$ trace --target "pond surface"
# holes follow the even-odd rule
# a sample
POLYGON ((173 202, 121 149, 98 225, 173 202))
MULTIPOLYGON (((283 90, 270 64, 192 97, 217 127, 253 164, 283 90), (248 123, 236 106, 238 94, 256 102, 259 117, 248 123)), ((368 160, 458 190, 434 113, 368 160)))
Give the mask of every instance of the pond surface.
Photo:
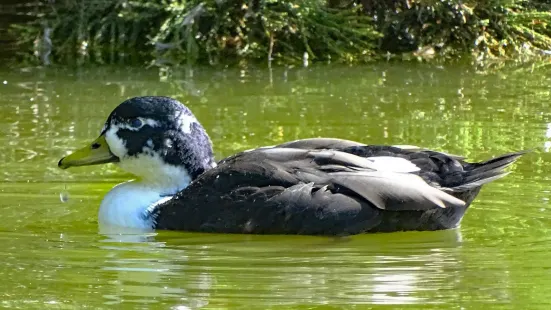
POLYGON ((551 295, 551 157, 547 150, 551 147, 551 76, 548 69, 514 68, 497 73, 477 72, 472 67, 395 64, 360 67, 318 66, 307 68, 214 71, 209 69, 163 71, 120 68, 57 70, 29 69, 0 71, 0 212, 0 260, 0 306, 15 309, 123 308, 134 309, 231 309, 391 308, 478 309, 483 307, 548 309, 551 295), (302 138, 324 136, 347 138, 373 144, 414 144, 481 160, 521 148, 535 150, 512 166, 510 176, 485 186, 463 220, 460 229, 435 232, 416 232, 364 235, 341 239, 320 237, 228 235, 168 232, 133 238, 103 236, 97 233, 97 211, 102 196, 114 185, 131 177, 111 165, 79 168, 63 171, 56 167, 58 159, 95 138, 111 110, 123 100, 136 95, 164 95, 176 97, 191 108, 212 137, 218 159, 248 148, 302 138), (68 192, 68 202, 60 202, 60 192, 68 192))

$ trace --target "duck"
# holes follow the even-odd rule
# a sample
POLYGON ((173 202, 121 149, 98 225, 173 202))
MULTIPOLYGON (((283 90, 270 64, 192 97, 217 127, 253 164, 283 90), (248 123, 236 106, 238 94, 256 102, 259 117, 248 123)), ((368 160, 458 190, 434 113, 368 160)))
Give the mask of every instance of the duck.
POLYGON ((128 99, 118 105, 107 118, 98 138, 88 145, 58 160, 58 168, 65 169, 74 167, 113 163, 137 178, 114 186, 103 198, 99 208, 98 219, 99 224, 139 229, 221 233, 257 234, 350 235, 365 233, 409 231, 432 231, 456 228, 483 185, 504 177, 509 173, 506 169, 527 151, 513 152, 480 162, 467 162, 464 157, 413 146, 401 145, 373 145, 337 138, 308 138, 243 151, 219 161, 215 160, 212 142, 207 132, 189 108, 174 98, 158 96, 142 96, 128 99))

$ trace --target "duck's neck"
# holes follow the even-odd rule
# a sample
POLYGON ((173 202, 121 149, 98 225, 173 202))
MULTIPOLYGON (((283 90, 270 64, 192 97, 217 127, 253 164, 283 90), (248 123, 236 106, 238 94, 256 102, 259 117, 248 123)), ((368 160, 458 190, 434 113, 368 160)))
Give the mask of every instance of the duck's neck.
POLYGON ((166 163, 157 156, 145 157, 130 158, 120 162, 119 164, 120 168, 137 176, 140 183, 153 190, 158 191, 162 196, 171 195, 187 187, 192 180, 192 177, 188 170, 182 165, 177 166, 166 163))
POLYGON ((183 170, 170 173, 161 173, 159 170, 148 175, 143 174, 139 180, 134 180, 119 184, 109 191, 105 196, 100 206, 98 217, 100 225, 110 225, 135 228, 154 228, 154 224, 153 219, 149 216, 155 207, 164 201, 170 199, 173 195, 187 187, 192 180, 190 176, 183 170))

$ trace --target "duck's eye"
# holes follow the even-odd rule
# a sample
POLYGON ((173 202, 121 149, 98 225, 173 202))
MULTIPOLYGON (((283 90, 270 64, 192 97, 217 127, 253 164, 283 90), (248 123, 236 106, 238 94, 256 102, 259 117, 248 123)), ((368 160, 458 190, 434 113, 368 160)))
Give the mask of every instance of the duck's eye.
POLYGON ((134 128, 138 128, 142 127, 143 123, 139 118, 135 118, 130 120, 129 125, 134 128))

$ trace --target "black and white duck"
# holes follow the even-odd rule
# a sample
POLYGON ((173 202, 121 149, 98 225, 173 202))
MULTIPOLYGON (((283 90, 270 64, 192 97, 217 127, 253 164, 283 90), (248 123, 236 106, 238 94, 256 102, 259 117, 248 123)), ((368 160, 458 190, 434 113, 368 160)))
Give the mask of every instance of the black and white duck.
POLYGON ((410 146, 369 145, 342 139, 316 138, 293 141, 279 145, 248 150, 216 162, 207 132, 188 108, 173 98, 150 96, 132 98, 121 103, 109 116, 98 138, 89 145, 61 159, 58 164, 59 168, 111 163, 134 175, 137 179, 117 185, 106 194, 99 208, 99 224, 142 229, 159 229, 230 233, 336 235, 415 230, 437 230, 455 228, 483 185, 509 174, 503 170, 517 160, 524 152, 511 153, 478 163, 468 163, 462 157, 410 146))

